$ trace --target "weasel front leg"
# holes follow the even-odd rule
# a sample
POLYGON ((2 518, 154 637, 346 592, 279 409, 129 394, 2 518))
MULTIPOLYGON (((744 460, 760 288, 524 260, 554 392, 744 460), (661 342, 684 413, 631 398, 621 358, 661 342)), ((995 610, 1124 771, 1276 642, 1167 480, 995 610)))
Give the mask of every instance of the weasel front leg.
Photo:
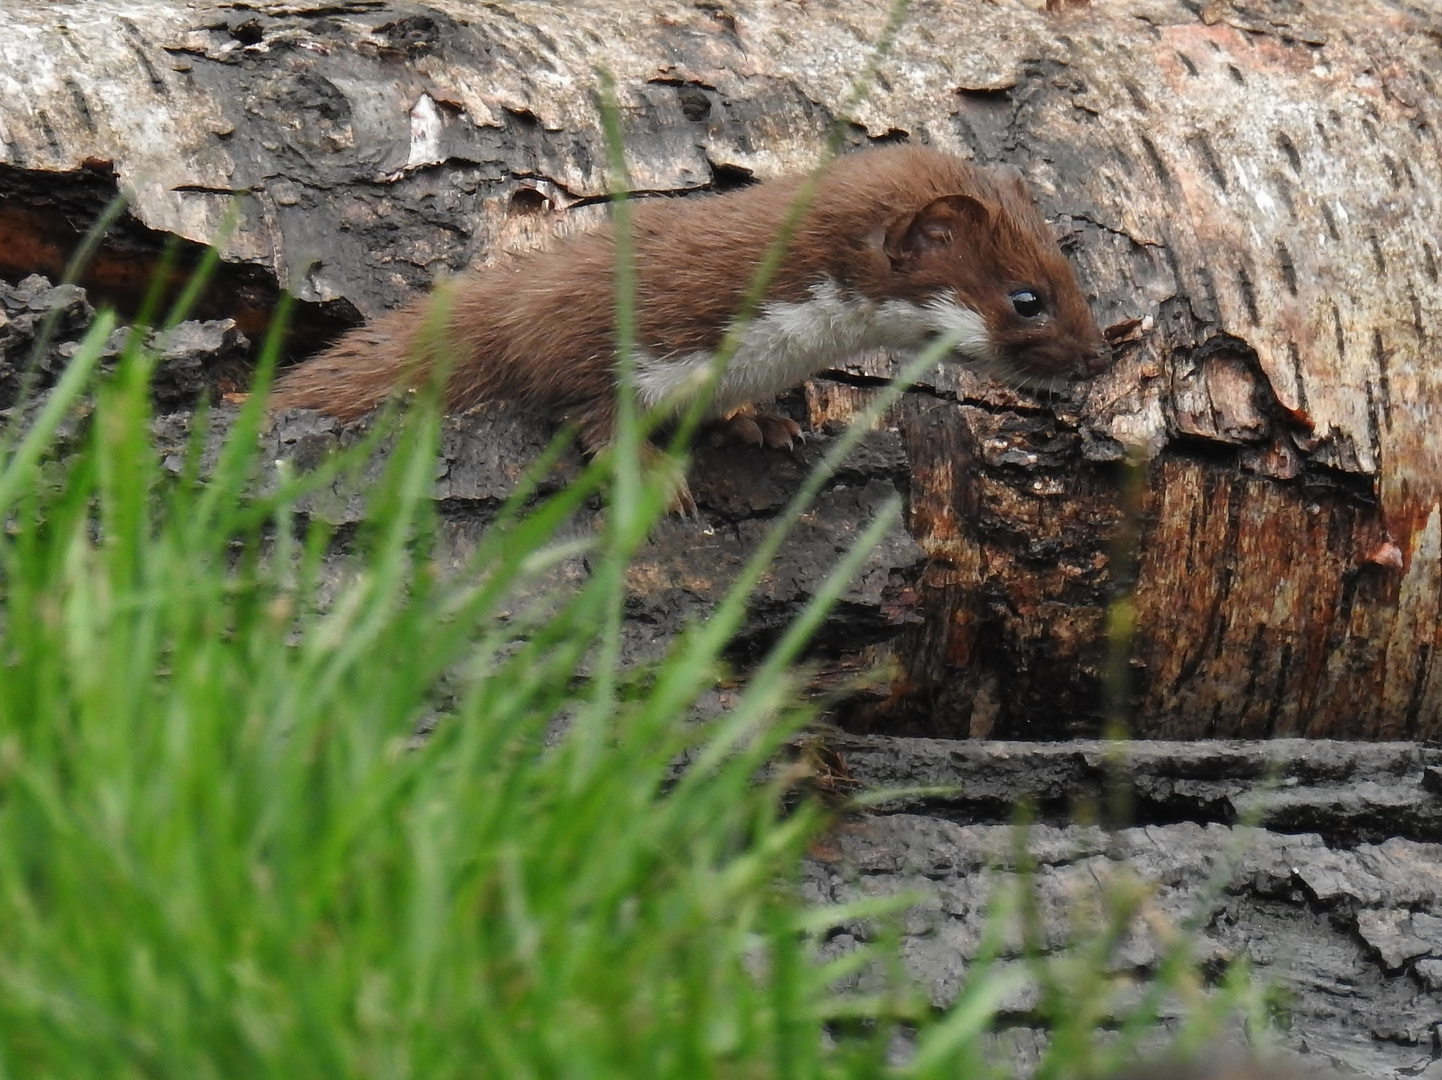
POLYGON ((759 410, 754 405, 743 405, 712 424, 713 443, 729 443, 790 450, 798 443, 804 441, 804 435, 799 425, 788 417, 759 410))

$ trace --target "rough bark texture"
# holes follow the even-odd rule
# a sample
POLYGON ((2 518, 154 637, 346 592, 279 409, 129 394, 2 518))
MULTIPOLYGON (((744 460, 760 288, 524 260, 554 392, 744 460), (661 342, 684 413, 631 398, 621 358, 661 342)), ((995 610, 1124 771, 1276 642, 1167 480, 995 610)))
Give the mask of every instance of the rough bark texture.
MULTIPOLYGON (((1442 70, 1442 13, 1398 0, 1280 0, 1248 6, 1155 0, 1089 5, 915 3, 869 96, 847 110, 847 91, 885 16, 869 3, 465 4, 67 4, 7 9, 0 51, 0 271, 58 273, 75 233, 117 186, 134 200, 85 284, 104 296, 133 297, 162 236, 212 241, 233 209, 240 213, 207 317, 229 316, 253 338, 280 284, 305 300, 296 350, 427 285, 438 273, 597 219, 606 185, 592 65, 605 63, 619 79, 634 189, 645 194, 713 189, 813 163, 830 123, 847 111, 851 143, 905 136, 1024 169, 1062 230, 1118 348, 1119 364, 1083 401, 1051 403, 1014 395, 948 367, 907 399, 892 418, 911 460, 911 532, 930 558, 919 589, 924 620, 897 650, 896 691, 855 723, 927 734, 1050 737, 1095 731, 1102 713, 1108 601, 1135 575, 1137 633, 1130 658, 1135 726, 1144 735, 1427 737, 1441 728, 1442 458, 1432 424, 1442 392, 1438 216, 1442 200, 1433 81, 1442 70), (1123 442, 1147 451, 1137 569, 1115 543, 1127 519, 1116 477, 1123 442)), ((883 357, 810 385, 804 417, 819 427, 838 421, 888 363, 883 357)))
MULTIPOLYGON (((1193 917, 1200 929, 1196 956, 1208 966, 1247 956, 1259 976, 1286 990, 1284 1045, 1316 1064, 1367 1077, 1442 1076, 1442 803, 1438 752, 1411 744, 1289 740, 1267 742, 1032 743, 837 736, 828 741, 856 786, 869 787, 960 785, 955 795, 902 798, 886 814, 844 824, 810 862, 807 881, 812 897, 837 902, 910 890, 929 896, 904 926, 902 954, 939 1004, 953 999, 980 944, 990 896, 1016 883, 1014 831, 1007 823, 1025 802, 1037 821, 1028 840, 1048 950, 1072 941, 1108 881, 1132 872, 1153 889, 1144 925, 1135 928, 1117 956, 1119 968, 1143 976, 1156 965, 1169 932, 1193 917), (1133 826, 1113 832, 1069 823, 1106 808, 1109 778, 1125 777, 1133 826)), ((1045 1037, 1025 1021, 1036 996, 1029 988, 1008 1004, 1016 1023, 1002 1036, 1022 1061, 1034 1058, 1045 1037)), ((861 923, 839 934, 830 947, 840 950, 873 931, 861 923)), ((1005 963, 1020 958, 1015 936, 1001 954, 1005 963)))
MULTIPOLYGON (((1093 924, 1106 883, 1133 873, 1152 888, 1145 928, 1137 927, 1120 949, 1118 968, 1143 978, 1158 965, 1168 933, 1199 917, 1198 959, 1215 969, 1245 954, 1258 975, 1288 992, 1282 1044, 1318 1068, 1371 1077, 1434 1076, 1439 1072, 1435 1049, 1442 998, 1438 905, 1442 889, 1438 845, 1397 839, 1344 851, 1333 850, 1320 837, 1186 823, 1120 830, 1035 826, 1027 844, 1036 867, 1031 886, 1039 900, 1047 949, 1063 949, 1093 924)), ((979 949, 989 901, 997 889, 1015 888, 1014 835, 1010 826, 958 824, 942 819, 901 814, 873 819, 837 835, 828 851, 808 867, 807 891, 817 901, 843 902, 906 891, 929 897, 907 919, 902 939, 903 957, 939 1006, 954 1000, 979 949)), ((1014 1021, 998 1037, 1021 1067, 1035 1060, 1046 1035, 1026 1019, 1035 1005, 1035 990, 1027 987, 1005 1004, 1014 1021)), ((829 947, 840 953, 874 931, 861 923, 838 932, 829 947)), ((1001 954, 1003 967, 1021 963, 1020 939, 1015 935, 1001 954)))

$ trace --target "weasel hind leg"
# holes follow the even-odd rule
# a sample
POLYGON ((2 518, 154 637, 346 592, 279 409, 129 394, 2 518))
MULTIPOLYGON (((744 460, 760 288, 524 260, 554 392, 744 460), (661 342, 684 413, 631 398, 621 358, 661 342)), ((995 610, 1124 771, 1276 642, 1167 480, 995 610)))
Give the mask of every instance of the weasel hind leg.
POLYGON ((683 462, 648 442, 642 442, 640 449, 642 475, 658 478, 667 492, 667 512, 685 517, 699 518, 699 510, 690 489, 683 462))
MULTIPOLYGON (((644 478, 658 478, 666 491, 669 513, 692 518, 699 518, 698 508, 687 481, 684 463, 648 441, 642 441, 639 450, 641 471, 644 478)), ((597 455, 610 449, 615 438, 614 415, 610 409, 598 409, 579 419, 580 438, 587 455, 597 455)))

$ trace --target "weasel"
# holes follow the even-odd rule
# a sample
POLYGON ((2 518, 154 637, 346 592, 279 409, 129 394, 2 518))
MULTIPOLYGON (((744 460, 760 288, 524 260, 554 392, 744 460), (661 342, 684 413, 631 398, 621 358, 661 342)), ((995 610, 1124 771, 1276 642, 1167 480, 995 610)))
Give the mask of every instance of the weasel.
MULTIPOLYGON (((715 391, 709 414, 733 420, 745 440, 788 447, 801 430, 791 421, 747 409, 868 347, 915 350, 942 333, 958 332, 957 357, 1010 381, 1044 386, 1095 373, 1102 366, 1103 340, 1071 268, 1015 169, 987 170, 935 149, 900 144, 841 156, 827 165, 780 264, 715 391)), ((507 399, 539 407, 559 420, 576 422, 585 447, 593 453, 613 440, 618 384, 614 330, 614 233, 604 229, 457 279, 439 347, 450 349, 447 406, 458 411, 486 400, 507 399)), ((804 177, 794 175, 716 196, 641 200, 631 203, 636 285, 635 387, 641 407, 681 408, 696 393, 765 253, 802 188, 804 177)), ((418 347, 428 320, 424 296, 348 334, 277 381, 272 408, 311 407, 348 421, 379 405, 393 392, 424 384, 434 358, 418 347)))

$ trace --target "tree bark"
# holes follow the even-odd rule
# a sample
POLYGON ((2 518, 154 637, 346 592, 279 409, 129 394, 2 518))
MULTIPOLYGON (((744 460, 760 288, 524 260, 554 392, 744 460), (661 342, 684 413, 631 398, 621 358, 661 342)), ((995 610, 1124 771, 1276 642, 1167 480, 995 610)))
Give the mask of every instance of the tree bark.
MULTIPOLYGON (((903 637, 853 653, 892 664, 891 691, 848 717, 853 726, 928 734, 1052 737, 1097 731, 1109 711, 1148 735, 1434 737, 1442 726, 1442 394, 1437 75, 1442 71, 1442 12, 1398 0, 1260 0, 1252 5, 1139 0, 1042 10, 1035 2, 914 3, 867 97, 847 97, 886 19, 874 1, 669 3, 343 3, 57 3, 0 15, 0 273, 59 272, 80 229, 118 186, 133 202, 84 283, 96 294, 132 301, 163 238, 213 242, 236 206, 238 224, 220 243, 228 266, 210 303, 254 335, 280 287, 304 300, 297 351, 428 286, 437 274, 596 220, 607 189, 594 68, 604 64, 619 83, 632 185, 639 194, 704 191, 811 165, 839 116, 853 145, 903 136, 1023 170, 1061 231, 1118 353, 1114 369, 1072 400, 1040 401, 946 366, 908 395, 888 419, 909 459, 909 531, 927 557, 914 604, 901 602, 911 564, 897 546, 871 605, 892 630, 921 615, 903 637), (1131 446, 1145 459, 1137 507, 1129 509, 1122 460, 1131 446), (1106 704, 1108 673, 1124 700, 1106 704), (1113 603, 1134 583, 1134 606, 1113 603)), ((869 357, 808 385, 792 404, 815 429, 842 422, 890 369, 889 358, 869 357)), ((698 490, 728 484, 725 460, 698 464, 698 490)), ((764 509, 720 514, 737 538, 764 509)))

